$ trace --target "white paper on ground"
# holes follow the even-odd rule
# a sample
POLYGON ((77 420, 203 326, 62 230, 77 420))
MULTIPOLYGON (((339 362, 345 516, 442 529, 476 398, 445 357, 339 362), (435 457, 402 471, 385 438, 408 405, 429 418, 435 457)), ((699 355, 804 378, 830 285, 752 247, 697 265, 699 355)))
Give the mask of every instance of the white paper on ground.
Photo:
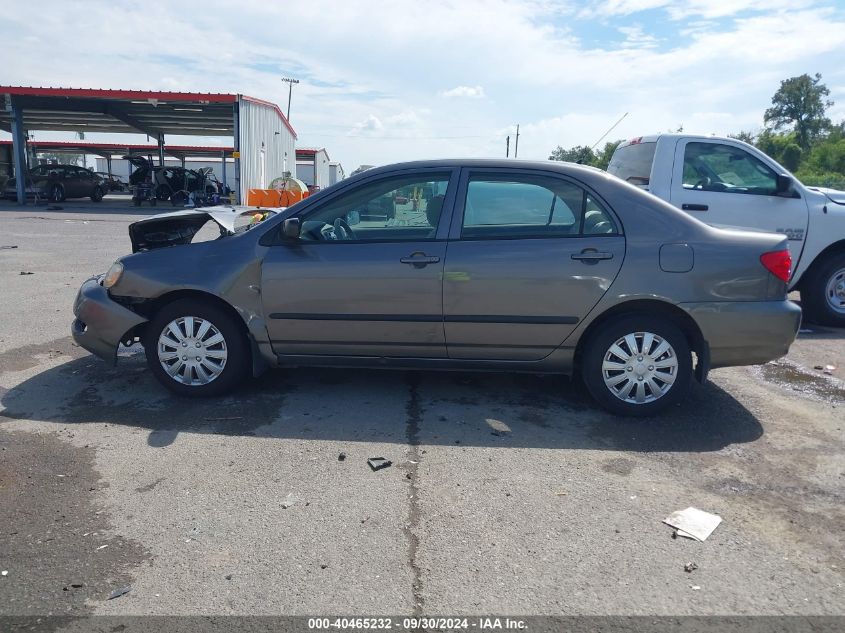
POLYGON ((663 522, 677 529, 679 535, 700 541, 704 541, 715 529, 722 521, 721 517, 692 507, 689 507, 684 510, 675 511, 668 517, 663 522))

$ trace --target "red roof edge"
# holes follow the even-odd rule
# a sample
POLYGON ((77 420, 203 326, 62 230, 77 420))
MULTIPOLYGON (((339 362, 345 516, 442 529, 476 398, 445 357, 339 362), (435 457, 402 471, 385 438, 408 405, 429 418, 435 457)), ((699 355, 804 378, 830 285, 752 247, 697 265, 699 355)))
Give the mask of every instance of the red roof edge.
POLYGON ((267 101, 245 95, 240 95, 240 98, 246 101, 273 108, 293 136, 295 140, 298 139, 298 135, 286 117, 277 104, 267 101))
POLYGON ((44 96, 90 98, 123 99, 158 99, 164 101, 182 101, 220 103, 234 103, 238 95, 223 93, 203 93, 151 91, 111 89, 71 88, 33 87, 19 86, 0 86, 0 94, 6 94, 22 96, 44 96))

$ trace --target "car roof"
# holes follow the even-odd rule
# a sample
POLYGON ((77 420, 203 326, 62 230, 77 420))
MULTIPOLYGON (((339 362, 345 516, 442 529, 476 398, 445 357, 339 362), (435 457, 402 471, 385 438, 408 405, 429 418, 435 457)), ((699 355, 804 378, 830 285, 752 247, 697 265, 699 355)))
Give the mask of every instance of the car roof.
POLYGON ((552 170, 573 175, 584 174, 605 173, 595 167, 568 162, 545 160, 474 158, 451 158, 447 159, 432 159, 395 163, 369 169, 355 176, 372 175, 402 170, 439 168, 450 169, 458 167, 488 169, 523 169, 552 170))

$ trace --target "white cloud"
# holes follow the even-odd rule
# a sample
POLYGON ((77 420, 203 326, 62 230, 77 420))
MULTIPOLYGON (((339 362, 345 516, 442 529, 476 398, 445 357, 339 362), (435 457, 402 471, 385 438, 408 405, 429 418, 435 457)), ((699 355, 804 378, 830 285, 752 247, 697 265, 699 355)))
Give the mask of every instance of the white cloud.
POLYGON ((483 98, 485 95, 483 87, 479 85, 473 86, 465 86, 461 85, 446 91, 441 91, 441 96, 448 98, 483 98))

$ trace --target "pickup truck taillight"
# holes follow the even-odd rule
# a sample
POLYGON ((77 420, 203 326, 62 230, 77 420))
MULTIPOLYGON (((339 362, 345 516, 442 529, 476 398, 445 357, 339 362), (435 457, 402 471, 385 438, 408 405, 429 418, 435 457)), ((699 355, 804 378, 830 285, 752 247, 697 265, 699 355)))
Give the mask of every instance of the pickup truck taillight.
POLYGON ((768 252, 761 255, 760 260, 764 267, 775 276, 785 282, 788 282, 791 271, 792 258, 788 250, 784 250, 768 252))

